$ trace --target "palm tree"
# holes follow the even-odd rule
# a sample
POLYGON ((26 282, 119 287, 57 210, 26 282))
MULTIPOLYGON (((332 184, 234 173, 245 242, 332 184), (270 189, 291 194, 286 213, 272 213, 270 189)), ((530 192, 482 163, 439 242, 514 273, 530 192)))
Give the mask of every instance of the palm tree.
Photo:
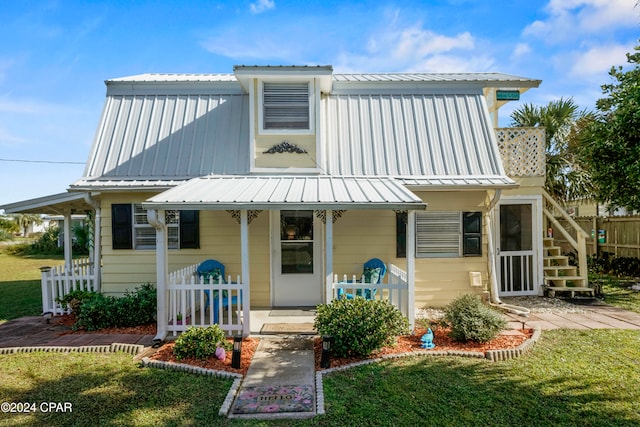
POLYGON ((23 231, 23 236, 27 238, 29 227, 33 224, 42 224, 43 221, 41 216, 36 214, 14 214, 13 217, 16 222, 20 227, 23 231))
POLYGON ((510 126, 519 127, 544 127, 546 132, 546 170, 545 189, 556 201, 565 201, 583 198, 593 198, 593 186, 588 172, 581 163, 577 148, 579 134, 593 118, 593 114, 585 110, 580 111, 572 98, 548 102, 547 106, 535 106, 531 104, 525 104, 511 113, 512 122, 510 126))

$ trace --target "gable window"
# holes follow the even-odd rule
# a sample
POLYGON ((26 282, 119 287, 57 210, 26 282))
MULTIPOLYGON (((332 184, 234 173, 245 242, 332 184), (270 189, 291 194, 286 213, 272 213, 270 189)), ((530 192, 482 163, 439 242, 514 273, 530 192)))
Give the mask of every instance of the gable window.
POLYGON ((310 121, 310 86, 309 82, 263 82, 262 87, 263 104, 262 117, 262 130, 299 130, 306 131, 311 130, 310 121))
POLYGON ((416 256, 425 258, 473 256, 482 256, 482 212, 459 212, 443 211, 441 212, 416 212, 416 256))
MULTIPOLYGON (((132 249, 143 250, 156 248, 156 231, 147 219, 147 211, 138 204, 112 204, 112 243, 113 249, 132 249)), ((167 210, 165 214, 165 222, 167 227, 168 247, 172 249, 199 248, 199 218, 198 211, 187 211, 167 210)))

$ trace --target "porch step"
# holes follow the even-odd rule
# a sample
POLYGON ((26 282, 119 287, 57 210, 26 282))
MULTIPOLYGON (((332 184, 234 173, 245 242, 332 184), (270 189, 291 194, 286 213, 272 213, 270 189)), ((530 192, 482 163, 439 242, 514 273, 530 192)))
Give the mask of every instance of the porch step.
POLYGON ((554 297, 556 292, 570 292, 572 298, 574 298, 576 293, 586 293, 591 295, 589 296, 595 297, 594 288, 584 287, 562 286, 550 286, 546 289, 548 289, 550 297, 554 297))
POLYGON ((553 277, 576 276, 578 272, 578 268, 576 266, 566 265, 559 266, 543 266, 545 277, 553 277))
POLYGON ((571 283, 579 282, 583 283, 586 279, 581 276, 545 276, 545 281, 549 283, 554 286, 558 285, 563 286, 561 285, 566 285, 567 282, 573 282, 571 283))

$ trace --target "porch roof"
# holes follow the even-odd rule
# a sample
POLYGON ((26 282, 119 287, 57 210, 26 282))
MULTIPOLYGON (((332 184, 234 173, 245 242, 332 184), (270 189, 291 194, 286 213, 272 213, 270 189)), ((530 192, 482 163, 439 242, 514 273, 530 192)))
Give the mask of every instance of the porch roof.
POLYGON ((422 210, 426 209, 426 203, 395 179, 387 177, 323 176, 233 176, 209 175, 199 177, 152 197, 143 203, 143 207, 150 209, 236 210, 241 209, 259 210, 300 208, 325 210, 372 209, 401 209, 422 210))
POLYGON ((22 201, 3 205, 0 206, 7 214, 18 213, 47 214, 85 213, 85 212, 93 209, 91 205, 85 201, 85 193, 76 193, 66 192, 22 201))

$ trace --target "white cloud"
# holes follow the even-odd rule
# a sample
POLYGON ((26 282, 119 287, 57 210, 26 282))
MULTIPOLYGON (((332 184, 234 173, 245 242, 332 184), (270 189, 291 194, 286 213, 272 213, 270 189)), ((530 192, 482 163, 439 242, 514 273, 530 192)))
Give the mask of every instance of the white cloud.
POLYGON ((528 44, 524 43, 518 43, 515 47, 512 53, 511 57, 514 59, 520 58, 532 52, 531 48, 528 44))
POLYGON ((251 12, 255 14, 259 14, 271 9, 275 8, 275 1, 273 0, 257 0, 255 3, 251 3, 250 6, 251 12))
POLYGON ((626 54, 629 50, 628 46, 618 45, 604 45, 594 47, 583 52, 577 52, 573 55, 572 62, 573 64, 569 73, 575 77, 587 77, 597 75, 599 76, 609 71, 613 65, 622 65, 626 64, 626 54))
POLYGON ((366 45, 366 52, 342 52, 335 67, 340 72, 388 71, 423 72, 450 72, 485 71, 493 66, 494 61, 485 55, 475 53, 476 41, 469 31, 450 36, 436 33, 423 27, 421 23, 405 26, 398 22, 396 13, 387 28, 372 29, 372 33, 366 45))
POLYGON ((635 6, 635 1, 625 0, 550 0, 545 9, 549 15, 548 19, 535 21, 524 29, 523 35, 539 37, 553 43, 573 39, 586 34, 592 35, 597 33, 608 32, 618 29, 637 26, 639 13, 635 6))

